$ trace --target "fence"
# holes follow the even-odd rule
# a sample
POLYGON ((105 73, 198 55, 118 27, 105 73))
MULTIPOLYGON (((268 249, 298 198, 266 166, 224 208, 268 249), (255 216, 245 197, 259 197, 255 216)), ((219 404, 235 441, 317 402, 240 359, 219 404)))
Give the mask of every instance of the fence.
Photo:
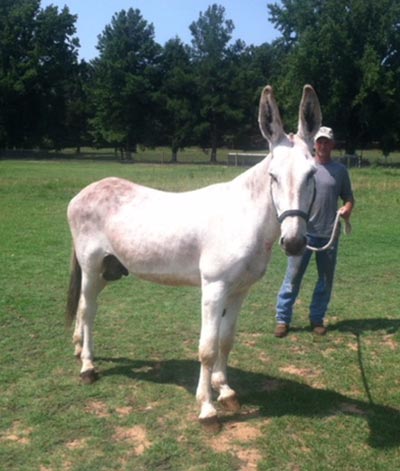
POLYGON ((234 152, 228 154, 228 165, 241 166, 251 166, 256 164, 265 158, 268 152, 262 153, 242 153, 234 152))

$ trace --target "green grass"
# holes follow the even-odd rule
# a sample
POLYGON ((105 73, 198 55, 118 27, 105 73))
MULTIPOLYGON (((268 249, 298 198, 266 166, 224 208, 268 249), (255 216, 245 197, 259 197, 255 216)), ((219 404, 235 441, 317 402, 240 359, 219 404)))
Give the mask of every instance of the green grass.
POLYGON ((291 335, 282 340, 273 338, 275 301, 287 260, 277 247, 266 277, 255 285, 242 310, 235 346, 230 361, 230 378, 242 401, 242 411, 235 415, 221 412, 223 429, 216 437, 207 435, 196 422, 198 410, 194 396, 198 376, 197 349, 200 313, 200 291, 192 288, 168 288, 129 278, 114 284, 102 292, 95 332, 96 360, 101 379, 92 386, 82 386, 78 379, 79 367, 72 355, 71 332, 64 330, 64 311, 71 244, 65 213, 68 202, 88 182, 110 175, 122 176, 144 184, 179 191, 233 178, 242 170, 223 166, 185 165, 121 165, 115 162, 0 161, 0 237, 1 241, 0 302, 0 469, 21 471, 160 470, 224 471, 253 469, 266 470, 397 470, 400 459, 399 273, 398 214, 400 199, 400 170, 381 168, 351 170, 357 201, 353 219, 353 235, 342 238, 327 337, 316 342, 307 328, 307 309, 315 278, 315 268, 309 268, 297 307, 291 335))

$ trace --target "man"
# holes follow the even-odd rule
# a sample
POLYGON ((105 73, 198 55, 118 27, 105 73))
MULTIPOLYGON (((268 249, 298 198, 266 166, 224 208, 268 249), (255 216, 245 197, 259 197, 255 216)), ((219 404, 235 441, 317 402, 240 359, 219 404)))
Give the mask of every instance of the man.
MULTIPOLYGON (((322 126, 315 137, 315 162, 317 169, 315 174, 316 190, 316 195, 307 229, 308 245, 315 247, 322 247, 326 245, 330 238, 335 220, 339 198, 343 201, 343 205, 339 210, 341 218, 348 220, 353 209, 354 201, 349 174, 345 166, 332 160, 331 153, 334 147, 334 138, 332 129, 322 126)), ((313 332, 318 335, 325 335, 327 330, 324 324, 324 320, 332 292, 338 245, 337 239, 332 247, 325 251, 315 252, 318 275, 310 306, 310 322, 313 332)), ((279 338, 283 338, 288 334, 293 311, 293 306, 299 292, 302 279, 309 263, 312 253, 309 249, 306 249, 302 256, 289 257, 286 274, 277 299, 276 314, 277 324, 274 335, 279 338)))

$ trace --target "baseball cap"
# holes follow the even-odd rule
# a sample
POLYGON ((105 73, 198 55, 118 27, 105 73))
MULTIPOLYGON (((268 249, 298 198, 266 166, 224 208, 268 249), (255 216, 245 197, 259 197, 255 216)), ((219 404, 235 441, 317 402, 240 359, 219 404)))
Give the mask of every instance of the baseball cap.
POLYGON ((324 126, 320 128, 315 137, 314 139, 316 142, 319 138, 324 137, 328 139, 333 141, 334 139, 333 129, 324 126))

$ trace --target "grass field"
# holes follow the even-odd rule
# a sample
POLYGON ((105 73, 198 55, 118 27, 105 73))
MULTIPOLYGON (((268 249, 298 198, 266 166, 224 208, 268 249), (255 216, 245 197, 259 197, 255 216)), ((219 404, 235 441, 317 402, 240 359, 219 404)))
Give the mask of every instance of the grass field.
POLYGON ((376 168, 351 170, 357 201, 353 219, 353 235, 342 237, 334 294, 329 315, 329 334, 317 342, 309 332, 307 308, 315 277, 314 267, 309 268, 297 307, 291 335, 281 340, 273 337, 275 300, 284 272, 286 259, 277 247, 267 274, 252 290, 241 313, 235 346, 230 361, 230 378, 242 401, 240 414, 221 412, 223 427, 219 435, 208 435, 197 423, 198 410, 194 397, 199 369, 197 357, 200 311, 199 289, 162 287, 130 278, 113 284, 102 293, 95 332, 96 360, 101 379, 91 387, 79 384, 79 365, 74 361, 70 332, 65 330, 64 313, 71 243, 65 215, 67 203, 88 182, 110 175, 121 176, 155 187, 179 191, 233 178, 243 169, 220 166, 190 165, 121 165, 117 163, 46 161, 0 161, 0 238, 1 242, 0 301, 0 470, 75 471, 107 470, 170 471, 292 470, 398 470, 400 461, 400 372, 399 243, 400 169, 376 168))

